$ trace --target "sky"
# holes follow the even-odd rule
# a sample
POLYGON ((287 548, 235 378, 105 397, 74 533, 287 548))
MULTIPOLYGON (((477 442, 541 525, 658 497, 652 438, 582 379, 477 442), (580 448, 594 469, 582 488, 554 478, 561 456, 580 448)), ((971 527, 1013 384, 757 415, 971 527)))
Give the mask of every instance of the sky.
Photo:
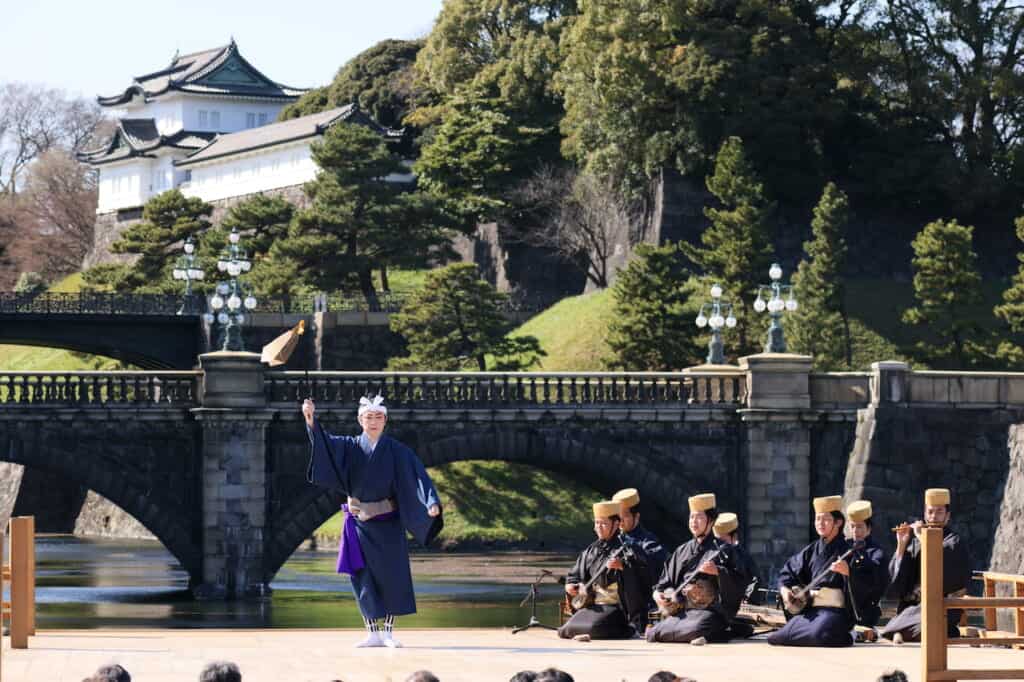
POLYGON ((243 56, 272 80, 296 87, 314 87, 329 83, 340 66, 363 50, 386 38, 407 39, 426 36, 444 0, 248 0, 21 0, 0 1, 0 83, 15 81, 39 83, 87 98, 118 93, 131 84, 132 77, 167 67, 177 49, 183 54, 227 44, 233 35, 243 56))

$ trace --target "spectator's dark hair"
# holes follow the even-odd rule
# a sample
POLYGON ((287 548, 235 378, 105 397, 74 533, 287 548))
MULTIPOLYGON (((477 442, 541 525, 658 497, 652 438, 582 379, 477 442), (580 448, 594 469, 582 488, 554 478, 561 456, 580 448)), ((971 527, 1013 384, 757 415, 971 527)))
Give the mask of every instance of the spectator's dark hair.
POLYGON ((660 671, 651 675, 647 682, 675 682, 679 679, 678 676, 671 672, 667 671, 660 671))
POLYGON ((564 671, 554 668, 547 668, 547 669, 540 671, 535 679, 535 682, 575 682, 573 677, 564 671))
POLYGON ((100 667, 92 676, 85 679, 89 682, 131 682, 131 676, 120 664, 112 664, 100 667))
POLYGON ((239 668, 236 664, 229 662, 212 662, 206 666, 200 674, 199 682, 241 682, 242 678, 239 668))
POLYGON ((528 670, 524 670, 517 673, 510 678, 509 682, 534 682, 537 678, 537 673, 534 671, 528 670))
POLYGON ((908 677, 903 671, 896 669, 885 671, 877 680, 877 682, 908 682, 908 677))
POLYGON ((407 678, 405 682, 440 682, 440 680, 431 672, 427 670, 420 670, 413 673, 407 678))

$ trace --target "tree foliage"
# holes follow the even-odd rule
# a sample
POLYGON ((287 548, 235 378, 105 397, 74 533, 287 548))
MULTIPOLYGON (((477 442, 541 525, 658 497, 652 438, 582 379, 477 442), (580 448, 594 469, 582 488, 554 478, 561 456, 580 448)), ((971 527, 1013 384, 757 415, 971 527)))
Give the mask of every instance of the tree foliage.
POLYGON ((389 175, 406 173, 400 158, 372 129, 356 124, 341 123, 330 128, 320 141, 311 145, 313 159, 321 170, 316 178, 304 186, 311 205, 296 212, 286 236, 277 239, 270 248, 269 256, 277 266, 299 274, 300 282, 325 291, 338 290, 355 278, 371 306, 377 299, 371 276, 374 267, 422 267, 437 259, 443 259, 450 251, 450 234, 445 217, 425 194, 385 180, 389 175))
POLYGON ((718 199, 718 205, 705 208, 705 214, 711 224, 701 235, 701 246, 682 244, 681 249, 706 278, 719 283, 736 309, 738 323, 736 329, 739 354, 757 352, 756 331, 763 326, 753 319, 753 313, 743 314, 745 302, 753 299, 759 285, 765 281, 773 256, 773 251, 769 236, 768 221, 776 207, 766 197, 764 188, 744 151, 744 143, 734 136, 724 142, 716 158, 714 173, 707 178, 707 189, 718 199))
MULTIPOLYGON (((84 281, 89 287, 110 289, 122 293, 181 293, 181 285, 173 279, 171 273, 177 259, 181 254, 181 244, 190 236, 198 240, 196 254, 208 260, 217 256, 224 243, 223 235, 210 230, 209 218, 213 210, 211 205, 197 198, 184 196, 179 190, 175 189, 154 196, 144 205, 142 221, 128 228, 110 248, 113 253, 135 256, 132 263, 110 263, 96 266, 84 272, 84 281)), ((204 285, 200 283, 196 288, 200 292, 204 285)))
POLYGON ((642 244, 637 247, 635 256, 619 274, 612 288, 615 305, 615 317, 609 329, 607 342, 615 356, 609 363, 610 367, 633 371, 674 371, 700 363, 702 351, 694 321, 699 304, 697 297, 699 283, 694 279, 679 244, 670 244, 660 247, 642 244))
POLYGON ((979 357, 978 330, 975 313, 981 301, 980 286, 981 278, 977 268, 977 256, 972 247, 973 227, 961 225, 955 220, 937 220, 926 225, 913 241, 914 292, 917 305, 904 312, 904 322, 926 328, 929 340, 920 342, 918 348, 924 358, 937 365, 963 369, 969 368, 979 357))
POLYGON ((503 315, 503 305, 507 300, 507 295, 497 292, 494 287, 480 278, 478 268, 472 264, 455 264, 430 272, 422 287, 416 291, 400 312, 391 316, 391 329, 406 338, 409 356, 393 359, 390 365, 393 369, 412 369, 438 371, 453 371, 471 368, 479 370, 519 371, 533 367, 545 353, 533 336, 507 336, 515 325, 503 315))
MULTIPOLYGON (((1019 250, 1017 256, 1019 267, 1012 279, 1010 287, 1002 293, 1002 303, 994 308, 994 313, 997 318, 1003 321, 1016 338, 1006 338, 998 344, 997 356, 1017 368, 1024 366, 1024 350, 1020 341, 1024 331, 1024 250, 1019 250)), ((1015 222, 1016 235, 1019 241, 1024 245, 1024 217, 1018 217, 1015 222)))
POLYGON ((811 355, 816 368, 827 371, 852 369, 852 345, 848 312, 845 303, 846 289, 844 276, 846 266, 847 248, 844 234, 849 218, 849 204, 847 196, 831 181, 825 187, 811 223, 813 238, 803 244, 807 257, 801 261, 792 279, 795 297, 800 307, 790 317, 787 329, 789 344, 795 351, 811 355))

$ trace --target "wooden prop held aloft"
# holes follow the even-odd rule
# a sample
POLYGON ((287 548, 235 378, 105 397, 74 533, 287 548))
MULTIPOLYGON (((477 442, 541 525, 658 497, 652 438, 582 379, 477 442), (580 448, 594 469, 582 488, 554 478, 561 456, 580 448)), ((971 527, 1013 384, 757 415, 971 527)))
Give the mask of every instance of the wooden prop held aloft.
POLYGON ((272 367, 278 366, 286 363, 296 347, 300 337, 305 331, 305 320, 301 320, 293 328, 280 335, 262 348, 261 357, 261 362, 266 363, 272 367))

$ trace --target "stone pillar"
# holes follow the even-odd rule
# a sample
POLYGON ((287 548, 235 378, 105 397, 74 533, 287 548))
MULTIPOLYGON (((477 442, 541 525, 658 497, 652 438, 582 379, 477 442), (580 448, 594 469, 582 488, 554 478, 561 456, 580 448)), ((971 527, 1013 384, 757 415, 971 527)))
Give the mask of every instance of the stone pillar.
POLYGON ((267 409, 263 388, 263 369, 257 353, 217 352, 200 356, 200 364, 204 372, 202 394, 203 407, 192 411, 202 426, 202 582, 193 589, 197 598, 218 599, 262 596, 268 593, 264 564, 268 499, 267 472, 267 430, 276 413, 267 409))
POLYGON ((810 409, 809 375, 813 358, 809 356, 765 353, 740 358, 740 366, 747 374, 747 408, 740 410, 743 429, 746 494, 746 519, 741 519, 744 541, 761 570, 763 578, 774 582, 778 568, 784 560, 807 544, 811 517, 811 426, 816 417, 810 409))
POLYGON ((872 373, 871 382, 871 405, 877 406, 882 405, 907 403, 908 399, 908 377, 910 370, 908 363, 898 361, 884 361, 871 364, 872 373))

